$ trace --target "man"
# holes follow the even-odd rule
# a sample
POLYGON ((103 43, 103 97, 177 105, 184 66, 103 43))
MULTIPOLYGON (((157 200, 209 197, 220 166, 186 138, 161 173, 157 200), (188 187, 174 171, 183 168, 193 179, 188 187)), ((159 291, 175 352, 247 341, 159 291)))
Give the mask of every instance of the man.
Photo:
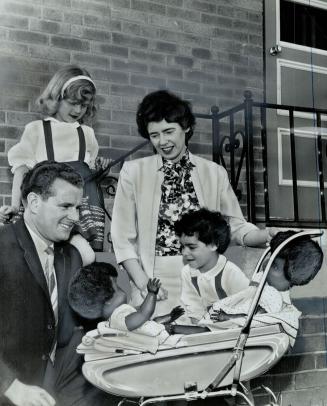
POLYGON ((38 164, 26 174, 21 189, 25 209, 24 218, 13 224, 3 226, 0 230, 1 253, 0 258, 0 404, 28 405, 51 406, 55 404, 63 406, 89 404, 102 404, 95 401, 101 394, 84 380, 80 370, 82 360, 75 350, 83 334, 78 318, 68 305, 67 291, 70 278, 81 265, 81 258, 76 248, 67 242, 73 227, 80 217, 78 212, 83 192, 83 179, 67 164, 48 161, 38 164))

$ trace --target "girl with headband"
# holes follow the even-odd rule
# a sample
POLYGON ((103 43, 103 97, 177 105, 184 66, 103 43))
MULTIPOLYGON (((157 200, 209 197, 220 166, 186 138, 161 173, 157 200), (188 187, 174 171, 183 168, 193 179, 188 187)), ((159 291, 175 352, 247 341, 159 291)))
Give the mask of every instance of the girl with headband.
POLYGON ((99 148, 93 129, 84 123, 90 122, 96 112, 95 100, 96 94, 95 84, 86 70, 75 65, 68 65, 58 70, 54 75, 36 102, 39 108, 45 115, 44 119, 30 122, 26 126, 19 142, 8 151, 8 160, 14 174, 12 192, 12 201, 11 206, 1 206, 0 211, 0 221, 7 221, 22 214, 21 196, 20 188, 24 174, 38 162, 49 160, 68 163, 76 169, 83 177, 85 181, 83 201, 80 213, 80 221, 76 227, 77 233, 72 237, 71 241, 81 253, 84 264, 93 262, 95 255, 93 249, 102 251, 104 232, 104 220, 103 199, 94 180, 88 181, 92 176, 91 168, 97 169, 108 164, 108 160, 101 158, 97 158, 99 148))

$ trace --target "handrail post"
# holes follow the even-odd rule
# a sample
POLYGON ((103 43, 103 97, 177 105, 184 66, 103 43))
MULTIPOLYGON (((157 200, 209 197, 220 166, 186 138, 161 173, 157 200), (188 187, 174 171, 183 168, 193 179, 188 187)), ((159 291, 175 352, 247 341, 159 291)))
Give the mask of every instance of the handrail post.
POLYGON ((317 138, 317 150, 318 154, 317 159, 318 166, 319 186, 320 202, 321 208, 321 217, 323 222, 326 222, 326 217, 325 198, 324 177, 323 170, 322 147, 321 126, 321 115, 318 111, 316 114, 316 119, 318 131, 317 138))
POLYGON ((252 92, 247 89, 244 93, 244 106, 245 134, 246 156, 246 169, 247 191, 247 207, 248 221, 254 223, 256 222, 255 203, 255 191, 254 168, 253 138, 253 105, 252 92))
POLYGON ((219 151, 220 137, 220 131, 219 118, 218 116, 219 110, 218 106, 213 106, 211 107, 212 119, 212 142, 213 148, 212 153, 213 161, 218 164, 220 163, 219 151))
POLYGON ((295 143, 295 138, 294 115, 294 108, 292 107, 290 108, 289 109, 289 116, 290 138, 291 159, 292 181, 293 200, 294 216, 294 221, 298 222, 299 220, 298 197, 298 188, 297 181, 298 183, 297 170, 296 154, 295 143))
POLYGON ((261 135, 262 153, 263 173, 264 195, 265 217, 265 223, 269 222, 270 220, 269 198, 268 179, 268 171, 267 148, 267 116, 266 107, 262 104, 260 108, 261 130, 261 135))

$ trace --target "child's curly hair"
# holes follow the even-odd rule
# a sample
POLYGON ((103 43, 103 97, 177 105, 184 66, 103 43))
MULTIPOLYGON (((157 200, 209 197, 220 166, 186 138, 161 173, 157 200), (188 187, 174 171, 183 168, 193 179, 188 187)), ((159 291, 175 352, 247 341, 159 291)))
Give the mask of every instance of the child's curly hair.
POLYGON ((104 303, 112 297, 114 293, 111 277, 116 278, 117 274, 115 267, 108 263, 100 262, 94 262, 94 263, 81 268, 72 278, 70 282, 68 294, 69 304, 76 313, 87 319, 96 319, 101 317, 104 303))
MULTIPOLYGON (((312 240, 309 236, 304 236, 302 237, 290 242, 286 247, 281 250, 277 257, 284 259, 284 269, 283 269, 285 276, 289 281, 291 286, 298 286, 307 284, 313 279, 321 268, 323 260, 323 253, 317 242, 312 240)), ((278 232, 272 239, 270 243, 272 253, 279 245, 288 238, 297 233, 291 230, 283 232, 278 232)))
POLYGON ((205 208, 200 209, 195 211, 191 211, 183 215, 180 220, 176 221, 175 226, 175 233, 179 238, 183 234, 189 236, 196 235, 200 241, 207 245, 213 244, 217 246, 217 251, 221 254, 225 252, 230 242, 230 228, 227 222, 221 214, 220 212, 212 211, 205 208))

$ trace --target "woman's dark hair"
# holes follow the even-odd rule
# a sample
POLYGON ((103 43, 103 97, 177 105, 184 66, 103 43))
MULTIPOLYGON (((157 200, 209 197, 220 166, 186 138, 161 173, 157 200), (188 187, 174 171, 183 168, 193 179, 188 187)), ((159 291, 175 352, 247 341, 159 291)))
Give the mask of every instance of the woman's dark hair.
POLYGON ((148 126, 149 122, 158 122, 165 120, 170 123, 178 123, 184 131, 188 129, 186 136, 186 144, 191 137, 192 137, 195 124, 195 117, 192 112, 191 104, 187 101, 183 100, 177 96, 165 90, 160 90, 151 93, 144 97, 144 98, 138 107, 136 119, 139 133, 143 137, 149 139, 148 126))
POLYGON ((70 282, 68 295, 69 303, 74 311, 81 316, 87 319, 96 319, 102 317, 103 304, 108 300, 111 299, 115 291, 113 287, 111 277, 117 278, 117 272, 114 266, 108 263, 100 262, 96 262, 80 269, 73 277, 70 282))
MULTIPOLYGON (((283 270, 286 278, 290 281, 290 286, 298 286, 307 284, 314 278, 322 266, 323 256, 322 250, 317 242, 312 240, 309 236, 304 236, 302 237, 290 242, 286 247, 282 249, 276 258, 281 258, 285 261, 283 270)), ((289 230, 284 232, 278 232, 272 239, 270 243, 272 253, 279 245, 288 238, 297 233, 293 230, 289 230)))
POLYGON ((43 200, 45 200, 52 196, 52 186, 56 179, 61 179, 79 188, 83 188, 84 182, 81 176, 70 166, 64 163, 60 163, 53 161, 42 161, 34 166, 34 167, 25 174, 21 187, 22 200, 25 201, 29 193, 34 192, 41 196, 43 200))
POLYGON ((220 212, 212 211, 205 208, 200 209, 195 211, 191 211, 183 215, 180 220, 176 221, 175 226, 175 232, 178 237, 181 237, 183 233, 188 236, 196 235, 200 241, 207 245, 213 244, 217 246, 217 251, 221 254, 225 252, 230 242, 230 227, 220 212))

